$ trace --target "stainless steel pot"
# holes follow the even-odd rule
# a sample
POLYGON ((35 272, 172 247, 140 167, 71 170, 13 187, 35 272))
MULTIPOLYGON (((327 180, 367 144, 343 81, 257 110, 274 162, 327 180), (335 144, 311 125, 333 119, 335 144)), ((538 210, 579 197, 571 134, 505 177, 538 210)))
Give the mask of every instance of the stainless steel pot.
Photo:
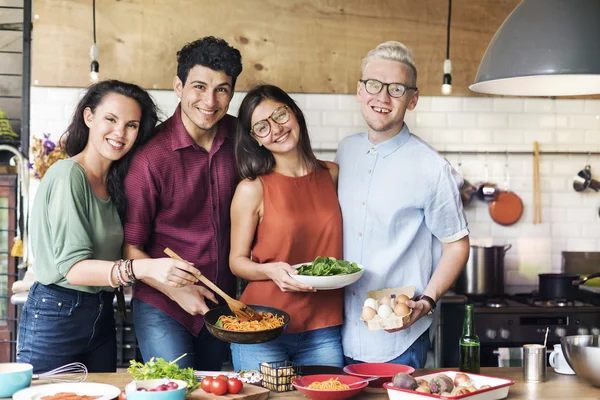
POLYGON ((504 258, 506 251, 512 247, 511 244, 502 246, 484 246, 470 245, 470 251, 469 258, 465 267, 457 280, 455 287, 455 291, 459 294, 482 295, 499 295, 504 294, 504 258))

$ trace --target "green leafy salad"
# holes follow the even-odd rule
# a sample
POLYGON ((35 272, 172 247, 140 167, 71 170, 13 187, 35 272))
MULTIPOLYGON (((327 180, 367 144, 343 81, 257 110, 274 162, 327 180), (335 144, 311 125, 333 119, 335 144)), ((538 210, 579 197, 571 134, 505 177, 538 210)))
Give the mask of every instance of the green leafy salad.
POLYGON ((299 275, 312 276, 328 276, 352 274, 363 270, 356 263, 342 260, 338 260, 333 257, 323 257, 319 256, 310 264, 303 264, 298 270, 299 275))
POLYGON ((187 382, 187 393, 191 392, 197 388, 198 384, 193 368, 180 368, 175 362, 187 355, 185 354, 170 363, 161 358, 152 358, 146 364, 131 360, 127 371, 136 381, 140 380, 159 379, 165 378, 181 380, 187 382))

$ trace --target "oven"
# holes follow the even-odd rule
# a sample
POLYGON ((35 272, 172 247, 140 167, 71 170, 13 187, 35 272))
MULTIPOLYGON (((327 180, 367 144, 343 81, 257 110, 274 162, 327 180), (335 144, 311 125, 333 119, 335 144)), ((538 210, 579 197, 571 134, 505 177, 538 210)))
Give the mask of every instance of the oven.
POLYGON ((582 334, 600 335, 600 296, 587 298, 582 297, 578 300, 568 302, 561 300, 541 301, 535 293, 529 293, 498 298, 474 297, 463 297, 464 302, 449 302, 445 305, 442 300, 440 325, 441 345, 441 367, 456 367, 458 363, 458 341, 461 334, 464 315, 464 306, 467 302, 475 304, 475 319, 476 331, 481 341, 481 366, 521 366, 521 349, 524 344, 543 343, 547 327, 548 331, 547 345, 550 350, 554 344, 560 343, 560 337, 582 334))

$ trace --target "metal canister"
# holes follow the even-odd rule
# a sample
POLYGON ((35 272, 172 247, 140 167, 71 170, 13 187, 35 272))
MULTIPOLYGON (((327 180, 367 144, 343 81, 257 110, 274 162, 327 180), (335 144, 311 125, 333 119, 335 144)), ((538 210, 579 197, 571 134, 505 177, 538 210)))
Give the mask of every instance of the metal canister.
POLYGON ((545 346, 538 344, 527 344, 523 346, 523 377, 526 382, 542 382, 546 381, 547 374, 546 367, 547 351, 545 346))

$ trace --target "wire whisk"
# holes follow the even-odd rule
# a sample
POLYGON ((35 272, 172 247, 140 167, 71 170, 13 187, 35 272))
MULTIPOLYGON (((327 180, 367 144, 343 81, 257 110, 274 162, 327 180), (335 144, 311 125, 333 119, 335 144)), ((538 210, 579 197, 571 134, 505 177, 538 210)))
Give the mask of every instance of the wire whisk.
POLYGON ((46 380, 55 383, 63 383, 82 382, 87 378, 88 372, 87 367, 83 363, 77 362, 70 363, 47 372, 39 374, 35 374, 32 376, 32 380, 46 380))

